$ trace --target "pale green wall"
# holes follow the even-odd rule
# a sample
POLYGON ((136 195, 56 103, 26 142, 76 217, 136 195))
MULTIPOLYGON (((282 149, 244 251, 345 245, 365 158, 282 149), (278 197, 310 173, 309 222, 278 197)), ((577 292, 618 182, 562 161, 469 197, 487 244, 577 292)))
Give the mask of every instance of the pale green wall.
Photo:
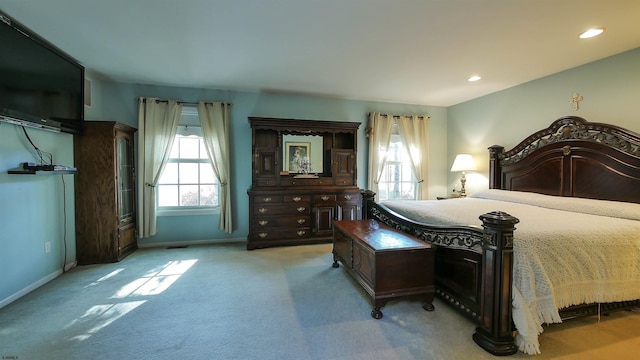
POLYGON ((195 242, 215 240, 245 240, 248 233, 248 201, 247 190, 251 184, 251 133, 248 120, 250 116, 362 122, 358 136, 358 185, 365 189, 367 181, 367 140, 365 133, 367 113, 373 111, 396 114, 427 114, 431 116, 430 165, 434 170, 429 180, 432 198, 446 191, 446 137, 442 136, 446 131, 446 108, 442 107, 410 105, 325 98, 310 96, 200 89, 116 83, 95 79, 93 83, 95 91, 93 99, 99 103, 87 113, 87 119, 122 121, 135 127, 137 122, 137 97, 155 97, 193 102, 200 100, 233 102, 231 114, 231 194, 233 209, 234 231, 231 235, 217 229, 219 215, 183 216, 167 216, 158 218, 158 235, 138 241, 143 246, 166 244, 176 242, 195 242))
MULTIPOLYGON (((504 146, 508 150, 533 132, 547 127, 555 120, 564 116, 579 116, 591 122, 601 122, 614 124, 640 133, 640 52, 639 48, 621 54, 565 71, 499 92, 449 107, 447 132, 448 142, 448 163, 450 167, 456 154, 467 152, 472 154, 479 168, 477 172, 467 176, 467 190, 471 192, 488 187, 488 147, 495 144, 504 146), (584 97, 577 111, 572 111, 569 99, 576 92, 584 97)), ((449 174, 449 187, 459 187, 459 174, 449 174)))
MULTIPOLYGON (((17 175, 7 174, 8 170, 18 167, 21 162, 39 162, 36 152, 28 141, 21 127, 5 123, 0 124, 0 308, 20 296, 56 277, 62 272, 63 262, 72 263, 75 257, 74 175, 17 175), (45 253, 45 242, 50 242, 51 249, 50 253, 45 253)), ((73 136, 38 129, 26 128, 27 133, 33 142, 39 149, 51 153, 55 164, 73 165, 73 136)))

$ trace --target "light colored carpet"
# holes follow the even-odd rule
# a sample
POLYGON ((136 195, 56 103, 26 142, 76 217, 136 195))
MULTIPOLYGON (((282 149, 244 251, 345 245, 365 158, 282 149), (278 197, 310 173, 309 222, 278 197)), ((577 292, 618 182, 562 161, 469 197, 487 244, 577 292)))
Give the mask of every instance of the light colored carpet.
MULTIPOLYGON (((370 317, 371 303, 365 294, 342 268, 332 268, 331 244, 276 248, 246 251, 242 243, 173 248, 141 249, 119 263, 78 267, 0 310, 0 357, 21 359, 292 359, 301 360, 342 359, 496 359, 475 345, 471 338, 475 325, 436 298, 434 312, 422 310, 420 298, 392 301, 383 308, 384 317, 378 321, 370 317)), ((593 317, 572 320, 563 324, 547 327, 540 340, 543 355, 532 357, 519 352, 510 359, 632 359, 640 348, 640 313, 625 311, 603 317, 600 322, 593 317)))

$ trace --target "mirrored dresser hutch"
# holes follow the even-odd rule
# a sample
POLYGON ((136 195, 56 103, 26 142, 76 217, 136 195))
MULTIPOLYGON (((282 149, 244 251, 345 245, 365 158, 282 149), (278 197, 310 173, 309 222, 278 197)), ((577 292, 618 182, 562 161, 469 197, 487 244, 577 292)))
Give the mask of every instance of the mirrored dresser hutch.
POLYGON ((332 241, 334 220, 352 220, 361 219, 361 191, 357 186, 357 130, 361 123, 351 122, 326 121, 249 117, 252 134, 252 186, 247 192, 249 196, 249 231, 247 250, 273 246, 309 244, 332 241))

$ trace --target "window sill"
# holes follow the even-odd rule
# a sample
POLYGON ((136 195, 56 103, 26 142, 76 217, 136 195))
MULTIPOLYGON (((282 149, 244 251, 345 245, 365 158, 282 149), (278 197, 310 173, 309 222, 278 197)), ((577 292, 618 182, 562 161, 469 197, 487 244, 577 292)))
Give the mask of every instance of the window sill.
POLYGON ((219 214, 221 209, 217 208, 209 208, 199 209, 195 208, 181 209, 159 209, 157 212, 157 216, 187 216, 208 215, 219 214))

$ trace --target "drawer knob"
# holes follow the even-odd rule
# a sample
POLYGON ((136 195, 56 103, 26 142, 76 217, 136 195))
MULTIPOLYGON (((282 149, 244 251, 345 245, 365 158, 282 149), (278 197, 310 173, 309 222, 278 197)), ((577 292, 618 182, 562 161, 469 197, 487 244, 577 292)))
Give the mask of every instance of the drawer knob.
POLYGON ((266 220, 262 220, 258 222, 260 224, 258 225, 264 226, 268 224, 268 221, 266 220))
POLYGON ((265 238, 269 235, 267 233, 261 232, 263 233, 259 233, 258 236, 261 238, 265 238))
POLYGON ((325 201, 329 200, 329 196, 325 196, 327 195, 323 196, 320 198, 324 201, 325 201))
POLYGON ((344 199, 349 200, 351 200, 351 195, 347 195, 349 194, 345 195, 344 194, 344 199))
POLYGON ((264 200, 266 202, 271 202, 272 200, 273 199, 269 197, 265 197, 264 200))
POLYGON ((262 207, 264 208, 259 208, 258 211, 263 214, 267 212, 268 210, 269 209, 262 207))
POLYGON ((302 198, 298 196, 294 197, 293 200, 294 202, 298 202, 302 200, 302 198))
POLYGON ((299 212, 303 212, 307 209, 304 207, 298 207, 297 210, 299 212))
POLYGON ((303 236, 307 233, 306 232, 305 230, 300 230, 298 231, 297 232, 298 236, 303 236))
POLYGON ((299 219, 297 220, 298 224, 304 224, 306 221, 306 219, 299 219))

